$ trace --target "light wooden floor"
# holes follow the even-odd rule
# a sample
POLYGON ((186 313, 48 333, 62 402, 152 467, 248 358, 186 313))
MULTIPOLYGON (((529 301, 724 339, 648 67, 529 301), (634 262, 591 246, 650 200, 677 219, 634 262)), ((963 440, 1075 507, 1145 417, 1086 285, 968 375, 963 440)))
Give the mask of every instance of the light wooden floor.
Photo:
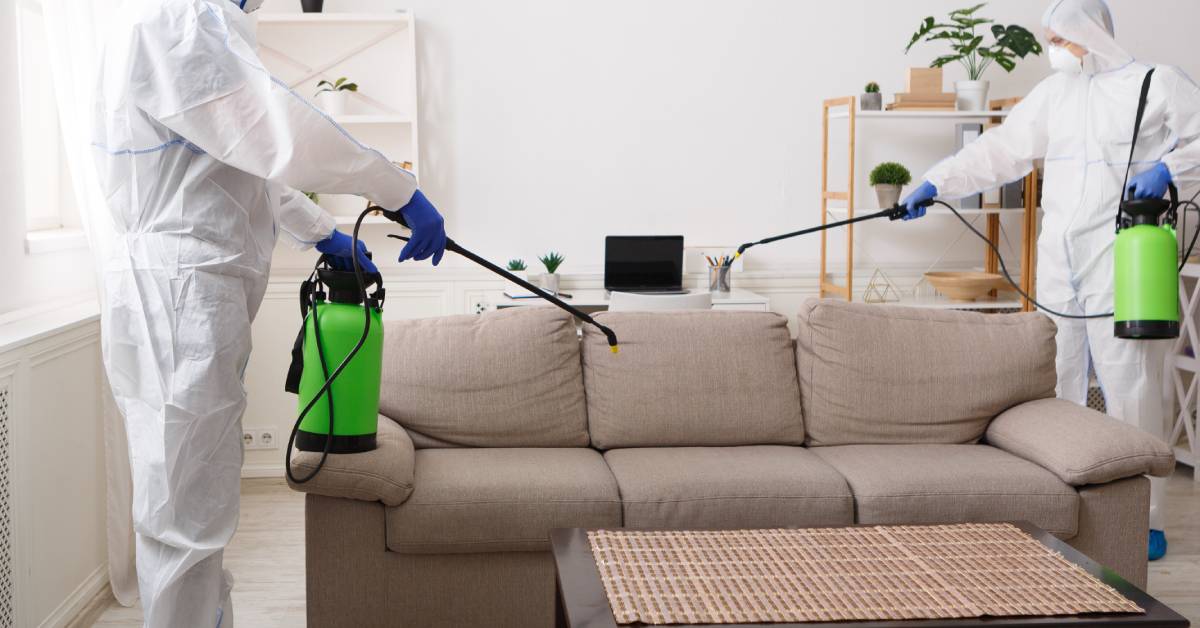
MULTIPOLYGON (((243 484, 241 520, 238 531, 225 555, 226 565, 235 575, 234 599, 236 624, 241 627, 276 628, 304 626, 303 497, 278 480, 245 480, 243 484)), ((1169 483, 1169 552, 1166 558, 1151 564, 1149 592, 1187 617, 1200 628, 1200 484, 1193 483, 1190 468, 1181 466, 1169 483)), ((76 626, 119 627, 141 627, 141 609, 121 607, 110 599, 97 610, 98 619, 84 618, 76 626)))

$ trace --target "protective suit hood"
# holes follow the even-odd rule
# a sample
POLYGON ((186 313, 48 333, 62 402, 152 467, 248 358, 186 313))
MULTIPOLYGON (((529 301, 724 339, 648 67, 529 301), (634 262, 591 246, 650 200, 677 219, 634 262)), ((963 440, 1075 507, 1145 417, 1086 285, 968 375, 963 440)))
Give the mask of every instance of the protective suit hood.
POLYGON ((1134 61, 1134 57, 1122 48, 1114 38, 1115 30, 1112 15, 1104 0, 1053 0, 1043 16, 1042 24, 1062 37, 1088 49, 1089 53, 1083 60, 1083 72, 1089 74, 1097 74, 1125 67, 1134 61))

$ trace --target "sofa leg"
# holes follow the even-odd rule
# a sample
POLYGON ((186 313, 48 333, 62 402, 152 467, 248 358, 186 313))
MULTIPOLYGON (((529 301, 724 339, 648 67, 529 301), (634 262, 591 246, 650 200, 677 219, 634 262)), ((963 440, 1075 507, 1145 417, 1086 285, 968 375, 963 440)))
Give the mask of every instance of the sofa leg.
POLYGON ((1139 476, 1101 485, 1079 487, 1080 505, 1078 532, 1068 543, 1103 566, 1111 568, 1128 581, 1144 590, 1147 584, 1148 563, 1147 558, 1148 517, 1150 497, 1149 479, 1139 476))
POLYGON ((569 628, 569 621, 567 617, 560 587, 556 583, 555 590, 555 628, 569 628))

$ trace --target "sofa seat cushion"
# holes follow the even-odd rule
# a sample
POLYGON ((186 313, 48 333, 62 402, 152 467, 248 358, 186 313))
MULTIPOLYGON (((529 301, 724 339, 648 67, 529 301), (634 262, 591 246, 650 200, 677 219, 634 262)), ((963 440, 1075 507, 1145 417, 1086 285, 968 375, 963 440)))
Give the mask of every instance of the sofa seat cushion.
POLYGON ((742 447, 618 449, 606 452, 605 458, 620 488, 623 505, 625 528, 668 528, 717 529, 853 524, 853 499, 845 480, 830 466, 804 448, 782 446, 746 446, 742 447))
POLYGON ((513 448, 473 449, 428 449, 415 451, 413 491, 406 503, 387 510, 387 548, 402 553, 462 553, 549 550, 548 530, 570 527, 615 527, 621 525, 621 508, 617 484, 600 454, 588 448, 513 448))
POLYGON ((771 312, 678 311, 674 312, 605 312, 595 317, 618 335, 621 351, 613 355, 603 334, 591 326, 584 326, 583 371, 591 443, 598 448, 770 445, 801 445, 804 440, 800 395, 792 344, 785 317, 771 312))
POLYGON ((1079 497, 1075 490, 1042 467, 987 445, 852 445, 812 448, 812 452, 829 463, 846 478, 854 495, 857 524, 933 524, 971 522, 1026 521, 1063 538, 1075 536, 1078 523, 1079 497))

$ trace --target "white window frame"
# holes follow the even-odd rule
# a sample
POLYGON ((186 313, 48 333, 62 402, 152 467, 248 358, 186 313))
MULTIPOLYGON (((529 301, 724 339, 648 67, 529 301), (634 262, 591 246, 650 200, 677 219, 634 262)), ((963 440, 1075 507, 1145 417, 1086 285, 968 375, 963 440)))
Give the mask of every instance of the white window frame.
MULTIPOLYGON (((17 33, 17 61, 19 94, 21 109, 21 139, 26 231, 32 238, 27 238, 27 242, 43 242, 63 233, 77 239, 81 231, 71 178, 67 166, 52 79, 47 62, 47 37, 41 0, 17 0, 15 4, 17 33)), ((61 241, 54 249, 61 248, 61 241)))

